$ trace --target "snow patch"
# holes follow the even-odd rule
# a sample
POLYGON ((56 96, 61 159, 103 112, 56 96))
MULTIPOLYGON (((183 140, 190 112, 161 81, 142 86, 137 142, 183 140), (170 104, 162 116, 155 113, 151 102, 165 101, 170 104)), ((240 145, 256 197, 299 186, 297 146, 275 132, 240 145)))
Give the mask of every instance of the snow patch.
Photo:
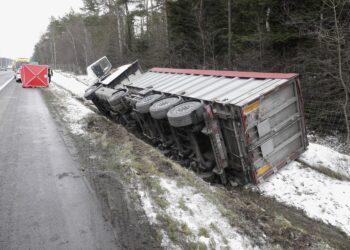
POLYGON ((83 120, 84 118, 93 113, 92 111, 77 100, 73 98, 72 99, 69 93, 68 93, 64 90, 52 84, 50 88, 53 92, 55 92, 60 95, 60 97, 64 105, 67 110, 68 111, 63 114, 63 119, 66 121, 69 127, 71 133, 78 135, 81 135, 86 133, 84 126, 86 125, 86 121, 83 120))
MULTIPOLYGON (((292 162, 259 186, 260 191, 267 196, 274 197, 279 201, 291 206, 304 210, 307 216, 311 217, 340 228, 347 234, 350 235, 350 182, 344 181, 339 181, 324 175, 310 168, 303 168, 299 162, 292 162)), ((320 153, 324 151, 316 151, 318 155, 315 155, 316 161, 325 157, 320 153)))
POLYGON ((181 223, 185 223, 196 236, 197 240, 204 243, 208 246, 210 245, 210 241, 215 243, 216 249, 220 249, 228 247, 232 249, 254 249, 247 238, 238 233, 236 229, 231 226, 226 218, 223 217, 217 207, 209 201, 200 193, 193 188, 188 186, 184 187, 178 187, 176 181, 168 179, 162 178, 160 180, 160 184, 166 191, 163 198, 164 198, 169 202, 169 206, 166 209, 166 214, 172 217, 181 223), (209 237, 198 235, 201 229, 205 229, 208 233, 209 237), (188 209, 182 209, 180 203, 183 203, 188 209))
POLYGON ((161 244, 162 247, 167 250, 181 250, 181 248, 173 243, 169 238, 165 231, 163 230, 161 230, 162 239, 161 244))
MULTIPOLYGON (((67 73, 63 73, 58 71, 54 71, 54 74, 51 81, 68 91, 81 98, 84 96, 85 91, 88 87, 89 86, 85 84, 80 81, 78 81, 74 75, 67 73)), ((79 77, 82 78, 82 76, 79 77)))
POLYGON ((318 168, 327 168, 335 172, 350 178, 350 156, 339 153, 328 147, 313 143, 310 143, 307 151, 301 155, 300 159, 307 164, 313 167, 318 168))
POLYGON ((151 198, 150 198, 148 193, 141 188, 139 184, 138 191, 141 201, 142 206, 151 224, 155 224, 156 223, 156 219, 157 213, 156 213, 152 204, 151 198))

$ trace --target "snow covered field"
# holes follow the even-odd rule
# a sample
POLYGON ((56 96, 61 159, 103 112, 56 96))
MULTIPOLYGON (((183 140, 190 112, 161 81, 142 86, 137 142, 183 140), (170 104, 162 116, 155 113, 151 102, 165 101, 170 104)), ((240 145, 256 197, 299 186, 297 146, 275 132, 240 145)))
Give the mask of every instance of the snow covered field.
MULTIPOLYGON (((324 169, 328 169, 343 176, 350 178, 350 156, 339 153, 328 147, 314 143, 310 143, 307 151, 301 156, 300 160, 302 163, 294 161, 277 173, 269 178, 267 182, 261 184, 258 188, 263 195, 273 197, 278 201, 287 205, 295 207, 304 211, 306 215, 310 217, 338 227, 350 236, 350 181, 341 181, 318 170, 324 169)), ((214 219, 217 223, 221 223, 221 228, 227 228, 227 232, 222 232, 227 240, 227 245, 235 244, 235 249, 245 248, 249 248, 249 243, 224 221, 226 220, 220 217, 219 213, 215 213, 215 204, 208 203, 205 198, 196 193, 189 187, 178 188, 173 180, 161 179, 160 184, 166 191, 164 198, 171 204, 177 204, 181 203, 181 199, 185 199, 187 208, 188 206, 194 214, 199 214, 206 213, 210 218, 205 221, 180 209, 174 205, 170 205, 167 209, 168 213, 179 221, 186 221, 193 231, 198 231, 203 225, 208 226, 214 219), (217 214, 218 217, 211 217, 211 214, 217 214), (208 210, 214 212, 208 214, 208 210), (204 206, 206 211, 201 210, 204 206)), ((55 84, 69 91, 78 97, 82 97, 87 86, 69 75, 56 72, 53 79, 55 84)), ((146 212, 151 222, 155 220, 155 215, 152 211, 153 204, 145 190, 140 190, 140 196, 143 201, 146 212)), ((76 115, 81 108, 83 115, 88 113, 84 111, 86 108, 82 103, 68 103, 68 107, 75 106, 75 108, 68 108, 72 114, 70 117, 72 123, 79 123, 82 117, 76 115)), ((213 241, 218 242, 220 235, 212 231, 210 234, 213 241)), ((208 238, 199 238, 200 241, 208 243, 208 238)))

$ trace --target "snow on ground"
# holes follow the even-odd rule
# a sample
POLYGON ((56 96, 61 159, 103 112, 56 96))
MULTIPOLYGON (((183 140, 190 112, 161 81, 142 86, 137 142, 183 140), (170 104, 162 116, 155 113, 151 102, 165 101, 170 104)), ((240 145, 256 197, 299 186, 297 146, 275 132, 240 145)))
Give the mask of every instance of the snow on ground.
POLYGON ((52 78, 52 82, 65 89, 77 96, 81 98, 84 96, 85 91, 88 87, 88 85, 77 80, 75 76, 71 74, 58 71, 54 71, 53 77, 52 78))
MULTIPOLYGON (((157 213, 154 206, 151 198, 148 192, 143 189, 139 183, 138 187, 138 191, 143 209, 150 223, 153 225, 157 223, 157 213)), ((172 250, 176 250, 180 249, 179 247, 173 244, 164 230, 161 230, 162 240, 162 241, 161 245, 167 249, 172 250)))
POLYGON ((323 135, 321 136, 316 133, 313 131, 309 131, 308 135, 307 135, 309 142, 325 146, 332 149, 337 152, 339 152, 345 154, 349 154, 350 152, 347 144, 345 140, 346 136, 346 135, 338 133, 336 133, 333 135, 323 135))
MULTIPOLYGON (((231 226, 226 218, 222 216, 216 205, 211 203, 204 195, 194 188, 189 186, 179 187, 174 179, 160 178, 160 185, 166 192, 161 196, 169 204, 164 212, 168 216, 170 216, 178 222, 187 225, 193 235, 189 236, 192 240, 203 243, 208 247, 215 246, 215 249, 255 249, 247 238, 240 234, 236 229, 231 226)), ((139 192, 142 203, 147 216, 152 223, 156 223, 156 208, 152 205, 152 201, 145 191, 139 188, 139 192)))
POLYGON ((64 112, 63 117, 64 120, 68 123, 70 128, 70 132, 77 135, 80 135, 86 133, 83 127, 87 124, 86 123, 83 119, 90 114, 93 113, 92 111, 77 100, 71 97, 69 93, 63 89, 59 88, 62 85, 58 84, 57 84, 58 86, 55 85, 56 83, 52 84, 51 84, 50 88, 54 93, 59 94, 61 98, 63 98, 64 107, 67 109, 67 112, 64 112))
POLYGON ((138 187, 138 191, 142 204, 143 208, 151 224, 155 224, 157 222, 156 219, 157 214, 153 205, 152 204, 152 200, 147 192, 140 186, 138 187))
POLYGON ((313 167, 318 168, 327 168, 335 172, 350 178, 350 156, 339 153, 335 151, 328 147, 313 143, 310 143, 308 149, 300 158, 300 160, 313 167))
POLYGON ((86 75, 78 75, 74 77, 79 81, 86 85, 90 85, 87 83, 90 83, 88 82, 92 80, 86 75))
MULTIPOLYGON (((326 223, 340 228, 350 236, 350 182, 344 181, 339 181, 318 172, 309 168, 303 168, 299 162, 292 162, 276 174, 270 177, 268 181, 259 186, 260 191, 266 196, 275 197, 277 200, 286 204, 303 210, 309 217, 324 221, 326 223)), ((317 155, 314 157, 322 159, 323 155, 317 155)))

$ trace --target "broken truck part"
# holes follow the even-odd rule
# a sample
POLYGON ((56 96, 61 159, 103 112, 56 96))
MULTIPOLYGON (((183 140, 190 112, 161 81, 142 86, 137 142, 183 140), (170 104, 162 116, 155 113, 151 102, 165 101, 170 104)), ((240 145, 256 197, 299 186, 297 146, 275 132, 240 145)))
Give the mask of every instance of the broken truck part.
POLYGON ((98 81, 86 91, 85 97, 93 102, 102 113, 109 116, 127 126, 138 128, 156 146, 166 155, 201 174, 210 180, 219 180, 223 183, 233 182, 258 184, 285 165, 298 157, 305 151, 308 144, 306 133, 302 98, 297 74, 267 73, 205 70, 155 68, 143 73, 137 62, 117 68, 118 73, 111 77, 108 84, 103 84, 103 80, 98 81))

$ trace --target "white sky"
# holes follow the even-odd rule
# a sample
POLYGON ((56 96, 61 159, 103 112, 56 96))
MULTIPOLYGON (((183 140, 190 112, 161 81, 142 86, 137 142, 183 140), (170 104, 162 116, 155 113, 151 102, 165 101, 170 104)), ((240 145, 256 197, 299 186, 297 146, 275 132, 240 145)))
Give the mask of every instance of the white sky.
POLYGON ((77 12, 82 6, 82 0, 0 0, 0 57, 5 57, 14 59, 18 57, 30 57, 32 56, 35 44, 39 41, 40 37, 46 30, 51 16, 57 17, 61 17, 72 8, 77 12))

